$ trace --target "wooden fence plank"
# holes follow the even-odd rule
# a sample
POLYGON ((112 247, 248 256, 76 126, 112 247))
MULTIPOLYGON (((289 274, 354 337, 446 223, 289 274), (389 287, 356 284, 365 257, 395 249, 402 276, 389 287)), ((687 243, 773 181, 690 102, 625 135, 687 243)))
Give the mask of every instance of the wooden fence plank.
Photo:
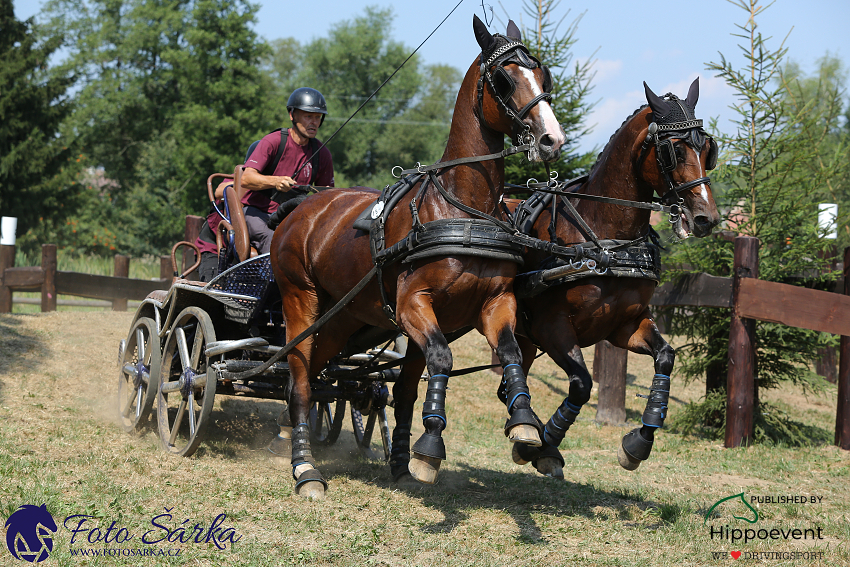
POLYGON ((658 287, 650 301, 650 305, 663 306, 667 305, 686 306, 698 306, 731 308, 732 279, 714 276, 703 273, 697 273, 685 276, 675 282, 668 282, 658 287))
POLYGON ((761 280, 747 278, 741 280, 740 295, 738 301, 737 311, 740 317, 749 318, 846 336, 850 336, 850 297, 843 295, 761 280))
POLYGON ((169 289, 171 281, 155 280, 145 280, 121 278, 61 271, 56 273, 56 285, 57 293, 99 299, 111 300, 124 298, 136 300, 144 299, 151 291, 169 289))
POLYGON ((7 268, 4 273, 4 285, 17 291, 22 291, 22 288, 40 288, 44 281, 44 271, 39 265, 32 267, 23 267, 7 268))

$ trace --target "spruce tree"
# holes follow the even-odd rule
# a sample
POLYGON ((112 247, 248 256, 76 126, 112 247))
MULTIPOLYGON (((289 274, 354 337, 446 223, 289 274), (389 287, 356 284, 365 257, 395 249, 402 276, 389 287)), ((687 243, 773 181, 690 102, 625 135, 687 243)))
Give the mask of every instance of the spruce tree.
POLYGON ((60 36, 43 36, 32 20, 20 21, 15 17, 12 0, 0 0, 0 86, 0 210, 3 216, 17 217, 19 244, 27 252, 39 244, 39 236, 63 221, 74 204, 77 188, 73 183, 79 160, 67 138, 57 138, 60 125, 72 109, 65 94, 72 79, 67 75, 51 75, 48 68, 50 58, 62 44, 60 36))
MULTIPOLYGON (((764 280, 823 288, 836 275, 830 272, 824 254, 831 244, 817 224, 818 198, 826 193, 831 178, 850 154, 833 152, 824 167, 811 168, 814 159, 823 154, 822 140, 804 133, 814 131, 823 120, 829 105, 795 104, 792 94, 797 86, 796 78, 785 75, 786 47, 770 47, 770 38, 761 35, 757 22, 764 9, 753 0, 738 0, 737 5, 747 13, 746 24, 738 25, 743 65, 739 66, 721 54, 719 61, 708 66, 736 92, 734 133, 716 135, 721 151, 720 167, 712 174, 712 190, 725 218, 725 229, 760 239, 759 278, 764 280)), ((729 310, 698 307, 679 308, 672 319, 672 334, 684 336, 688 343, 677 350, 677 373, 690 380, 706 374, 707 392, 704 402, 690 405, 673 423, 686 432, 699 428, 717 436, 723 435, 729 327, 729 310)), ((826 339, 813 331, 763 322, 756 322, 756 404, 755 441, 764 442, 806 443, 813 436, 827 438, 826 434, 789 422, 777 408, 769 406, 758 396, 759 390, 773 388, 786 381, 805 387, 817 386, 818 379, 806 368, 826 339)), ((676 247, 668 259, 666 278, 674 280, 692 270, 719 276, 732 277, 733 242, 712 237, 685 241, 676 247)), ((716 122, 710 129, 717 133, 716 122)))

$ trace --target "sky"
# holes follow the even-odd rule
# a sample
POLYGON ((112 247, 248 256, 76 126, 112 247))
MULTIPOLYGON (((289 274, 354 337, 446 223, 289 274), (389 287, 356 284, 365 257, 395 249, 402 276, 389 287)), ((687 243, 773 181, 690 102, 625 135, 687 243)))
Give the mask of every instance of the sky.
MULTIPOLYGON (((732 90, 705 68, 709 62, 720 62, 720 52, 738 68, 746 64, 738 46, 744 40, 732 36, 747 20, 747 12, 727 0, 644 0, 561 0, 554 13, 565 28, 580 16, 573 53, 578 60, 593 59, 595 74, 591 99, 597 104, 585 123, 594 129, 580 144, 585 152, 602 146, 625 118, 645 102, 643 80, 658 95, 671 91, 684 99, 691 81, 700 77, 700 101, 697 107, 697 118, 719 118, 719 129, 731 133, 734 113, 727 108, 735 102, 732 90)), ((373 0, 260 0, 256 31, 268 40, 291 36, 303 43, 326 36, 335 24, 362 15, 366 6, 391 7, 395 14, 393 38, 414 50, 457 4, 459 0, 430 0, 426 2, 373 0)), ((850 69, 850 33, 846 32, 850 16, 850 0, 775 0, 757 20, 763 37, 773 37, 766 44, 775 49, 785 40, 789 58, 799 64, 805 73, 815 72, 817 60, 828 53, 841 58, 850 69)), ((446 63, 465 71, 480 51, 472 33, 472 15, 489 16, 491 7, 497 18, 491 23, 491 32, 499 32, 510 17, 521 26, 531 23, 520 0, 489 0, 465 0, 419 51, 425 64, 446 63)), ((13 0, 17 17, 23 19, 39 14, 42 0, 13 0)))

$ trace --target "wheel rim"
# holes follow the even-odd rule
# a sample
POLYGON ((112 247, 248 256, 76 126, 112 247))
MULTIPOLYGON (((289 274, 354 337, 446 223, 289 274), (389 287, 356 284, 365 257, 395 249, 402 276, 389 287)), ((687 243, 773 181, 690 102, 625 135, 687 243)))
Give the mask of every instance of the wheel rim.
POLYGON ((150 384, 156 384, 160 371, 161 352, 159 339, 155 322, 149 318, 140 318, 132 326, 119 357, 119 377, 118 410, 122 427, 128 432, 135 432, 146 422, 154 401, 157 388, 150 384))
POLYGON ((159 386, 156 390, 157 408, 157 418, 161 443, 167 452, 189 457, 197 450, 209 421, 213 405, 217 378, 212 366, 213 360, 206 357, 204 353, 207 344, 215 341, 215 332, 209 316, 200 308, 188 307, 176 318, 170 330, 163 350, 159 386))

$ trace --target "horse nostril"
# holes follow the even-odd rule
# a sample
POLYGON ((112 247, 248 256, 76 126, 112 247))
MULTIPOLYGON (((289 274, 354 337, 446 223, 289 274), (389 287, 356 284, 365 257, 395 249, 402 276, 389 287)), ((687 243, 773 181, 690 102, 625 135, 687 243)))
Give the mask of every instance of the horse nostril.
POLYGON ((699 227, 705 230, 709 230, 714 227, 718 223, 713 221, 709 216, 703 215, 698 215, 693 218, 695 226, 699 227))
POLYGON ((554 137, 548 134, 544 134, 540 139, 539 144, 540 147, 551 148, 555 145, 555 141, 554 137))

